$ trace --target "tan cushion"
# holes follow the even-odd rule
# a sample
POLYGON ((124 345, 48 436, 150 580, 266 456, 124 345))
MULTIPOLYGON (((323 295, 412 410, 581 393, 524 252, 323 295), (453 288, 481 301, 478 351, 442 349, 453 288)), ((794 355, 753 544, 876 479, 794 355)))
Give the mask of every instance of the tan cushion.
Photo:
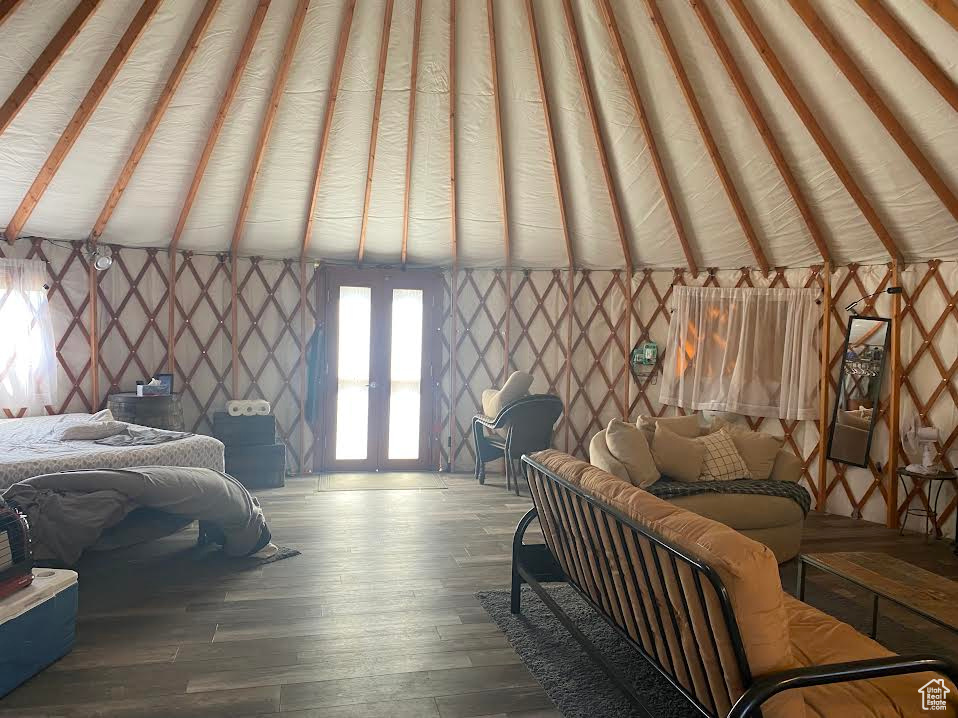
POLYGON ((482 392, 481 399, 483 414, 491 418, 495 418, 499 411, 498 401, 499 389, 487 389, 482 392))
MULTIPOLYGON (((755 676, 796 667, 791 655, 784 600, 775 556, 769 549, 726 526, 689 512, 619 480, 603 471, 555 450, 534 453, 532 458, 563 478, 661 536, 713 568, 723 581, 736 616, 750 667, 755 676)), ((775 697, 762 707, 765 718, 801 718, 804 714, 801 696, 793 691, 775 697)), ((721 631, 715 631, 720 655, 729 656, 728 637, 721 631)), ((683 644, 688 646, 697 640, 684 623, 680 626, 683 644)), ((710 663, 706 668, 713 680, 726 680, 714 673, 716 666, 710 663)), ((741 684, 732 686, 733 698, 741 694, 741 684)), ((705 627, 696 627, 695 635, 707 635, 705 627)), ((633 556, 633 563, 638 565, 639 556, 633 556)), ((656 601, 667 599, 658 595, 656 601)))
POLYGON ((764 528, 791 524, 804 518, 802 508, 790 498, 755 494, 730 494, 704 493, 690 496, 682 496, 669 499, 669 503, 685 508, 693 512, 724 524, 736 530, 764 528))
MULTIPOLYGON (((483 414, 494 419, 503 408, 527 395, 533 382, 533 377, 526 373, 517 371, 512 373, 501 389, 488 389, 483 391, 481 398, 483 414)), ((500 429, 496 432, 503 436, 507 434, 507 429, 500 429)))
POLYGON ((636 426, 646 432, 646 437, 650 445, 653 443, 656 425, 661 425, 680 436, 688 438, 695 438, 701 435, 701 428, 698 414, 685 416, 665 417, 653 417, 641 416, 637 419, 636 426))
POLYGON ((745 462, 739 453, 731 435, 724 429, 696 440, 705 448, 705 453, 701 473, 701 480, 725 481, 739 479, 748 479, 752 477, 745 462))
POLYGON ((533 375, 515 370, 510 376, 499 392, 500 409, 510 404, 527 395, 534 380, 533 375))
POLYGON ((606 430, 602 430, 593 436, 589 446, 589 459, 591 464, 615 476, 625 482, 630 482, 630 478, 629 473, 625 466, 609 450, 606 438, 606 430))
MULTIPOLYGON (((931 673, 917 674, 835 684, 801 689, 809 718, 830 718, 834 716, 867 716, 871 718, 900 718, 904 716, 958 716, 958 689, 949 681, 945 681, 951 692, 947 696, 948 710, 931 712, 922 711, 918 689, 929 681, 942 677, 931 673)), ((788 620, 792 656, 802 667, 893 656, 894 654, 848 625, 790 596, 785 596, 784 605, 788 620)))
POLYGON ((769 478, 775 463, 776 457, 784 442, 784 438, 775 436, 762 432, 752 431, 744 427, 729 425, 726 430, 732 438, 738 452, 746 464, 753 479, 764 480, 769 478))
POLYGON ((799 482, 802 477, 803 467, 802 460, 789 450, 782 448, 776 455, 775 461, 769 478, 773 480, 799 482))
POLYGON ((673 480, 692 482, 699 480, 702 470, 706 450, 704 445, 693 439, 680 436, 665 428, 663 424, 657 424, 652 445, 652 454, 656 468, 662 474, 673 480))
POLYGON ((634 425, 617 419, 611 419, 606 431, 606 443, 611 454, 622 463, 628 473, 628 479, 633 485, 643 488, 650 486, 661 477, 653 459, 645 434, 634 425))

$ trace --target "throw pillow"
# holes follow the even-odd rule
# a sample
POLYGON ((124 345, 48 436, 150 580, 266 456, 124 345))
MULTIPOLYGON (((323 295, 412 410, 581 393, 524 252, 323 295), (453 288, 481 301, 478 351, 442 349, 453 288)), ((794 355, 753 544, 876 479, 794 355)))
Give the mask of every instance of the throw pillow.
POLYGON ((738 479, 748 479, 752 478, 747 465, 738 451, 731 435, 724 429, 714 433, 698 439, 705 452, 702 473, 702 480, 724 481, 738 479))
POLYGON ((606 439, 606 431, 602 430, 593 436, 589 448, 589 460, 592 465, 618 478, 627 483, 632 483, 626 467, 610 452, 606 439))
POLYGON ((654 417, 640 416, 636 423, 639 428, 646 432, 646 437, 650 445, 653 443, 656 427, 660 425, 681 437, 690 438, 695 438, 701 435, 701 430, 698 414, 684 416, 664 417, 654 417))
POLYGON ((705 454, 705 448, 698 440, 680 436, 667 428, 662 424, 658 424, 655 429, 654 438, 652 445, 652 454, 656 468, 663 475, 673 480, 691 482, 699 480, 702 470, 705 454))
POLYGON ((798 458, 795 454, 788 450, 783 449, 778 452, 774 464, 770 477, 773 480, 797 482, 801 480, 803 468, 802 460, 798 458))
POLYGON ((743 427, 726 429, 733 439, 736 448, 747 466, 752 478, 762 480, 768 479, 771 474, 778 454, 784 443, 784 438, 775 436, 762 432, 751 431, 743 427))
POLYGON ((611 453, 625 468, 628 473, 630 483, 641 488, 648 487, 660 478, 660 474, 655 465, 645 434, 632 424, 616 419, 611 419, 606 431, 606 442, 611 453))

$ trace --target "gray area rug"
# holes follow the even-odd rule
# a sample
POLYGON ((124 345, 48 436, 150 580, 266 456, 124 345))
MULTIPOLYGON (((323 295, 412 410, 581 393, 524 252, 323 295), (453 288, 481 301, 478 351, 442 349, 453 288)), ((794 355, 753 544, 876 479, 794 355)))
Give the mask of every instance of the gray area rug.
MULTIPOLYGON (((513 616, 509 609, 509 591, 479 591, 476 597, 504 633, 527 667, 566 718, 633 718, 641 715, 599 667, 582 649, 539 598, 526 586, 523 590, 521 615, 513 616)), ((649 712, 658 718, 692 718, 702 715, 686 704, 678 692, 663 678, 612 629, 567 585, 551 584, 548 590, 583 632, 635 685, 649 712)), ((958 646, 954 645, 953 635, 938 631, 934 626, 884 603, 880 612, 879 641, 897 653, 934 653, 958 658, 958 646)), ((832 578, 812 575, 810 569, 806 590, 806 602, 866 632, 870 629, 871 599, 865 592, 832 578)), ((783 586, 790 592, 796 583, 794 563, 782 567, 783 586)))

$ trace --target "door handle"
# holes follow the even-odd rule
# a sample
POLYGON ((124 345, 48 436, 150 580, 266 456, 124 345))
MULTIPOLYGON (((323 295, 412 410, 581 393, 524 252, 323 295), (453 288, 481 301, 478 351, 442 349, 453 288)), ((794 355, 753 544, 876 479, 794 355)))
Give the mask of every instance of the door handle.
POLYGON ((378 388, 378 386, 377 382, 373 381, 371 381, 371 382, 367 384, 367 388, 374 389, 378 388))

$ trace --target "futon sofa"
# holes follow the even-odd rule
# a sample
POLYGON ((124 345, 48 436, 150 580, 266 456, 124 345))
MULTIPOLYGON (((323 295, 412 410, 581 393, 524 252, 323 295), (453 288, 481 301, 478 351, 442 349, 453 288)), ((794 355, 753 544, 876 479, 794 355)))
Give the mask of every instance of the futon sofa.
POLYGON ((775 556, 767 547, 722 524, 662 500, 602 470, 552 449, 523 457, 523 466, 535 505, 520 521, 513 543, 512 613, 521 612, 521 585, 526 582, 634 702, 641 703, 643 686, 630 685, 586 638, 541 583, 563 579, 690 702, 706 716, 785 718, 896 718, 925 715, 958 717, 958 665, 931 655, 903 657, 895 655, 846 624, 782 592, 775 556), (922 712, 920 688, 933 681, 948 692, 941 711, 922 712), (523 534, 537 518, 546 544, 524 544, 523 534))
POLYGON ((799 553, 804 520, 812 499, 798 483, 802 475, 802 462, 794 453, 782 447, 782 440, 718 419, 706 427, 697 414, 679 417, 659 418, 640 417, 635 426, 616 420, 593 437, 589 447, 590 461, 593 465, 688 510, 727 525, 768 546, 781 564, 793 558, 799 553), (704 484, 698 469, 687 467, 688 441, 722 430, 728 430, 743 455, 750 481, 743 486, 741 481, 733 485, 704 484), (644 442, 650 447, 635 446, 644 442))

